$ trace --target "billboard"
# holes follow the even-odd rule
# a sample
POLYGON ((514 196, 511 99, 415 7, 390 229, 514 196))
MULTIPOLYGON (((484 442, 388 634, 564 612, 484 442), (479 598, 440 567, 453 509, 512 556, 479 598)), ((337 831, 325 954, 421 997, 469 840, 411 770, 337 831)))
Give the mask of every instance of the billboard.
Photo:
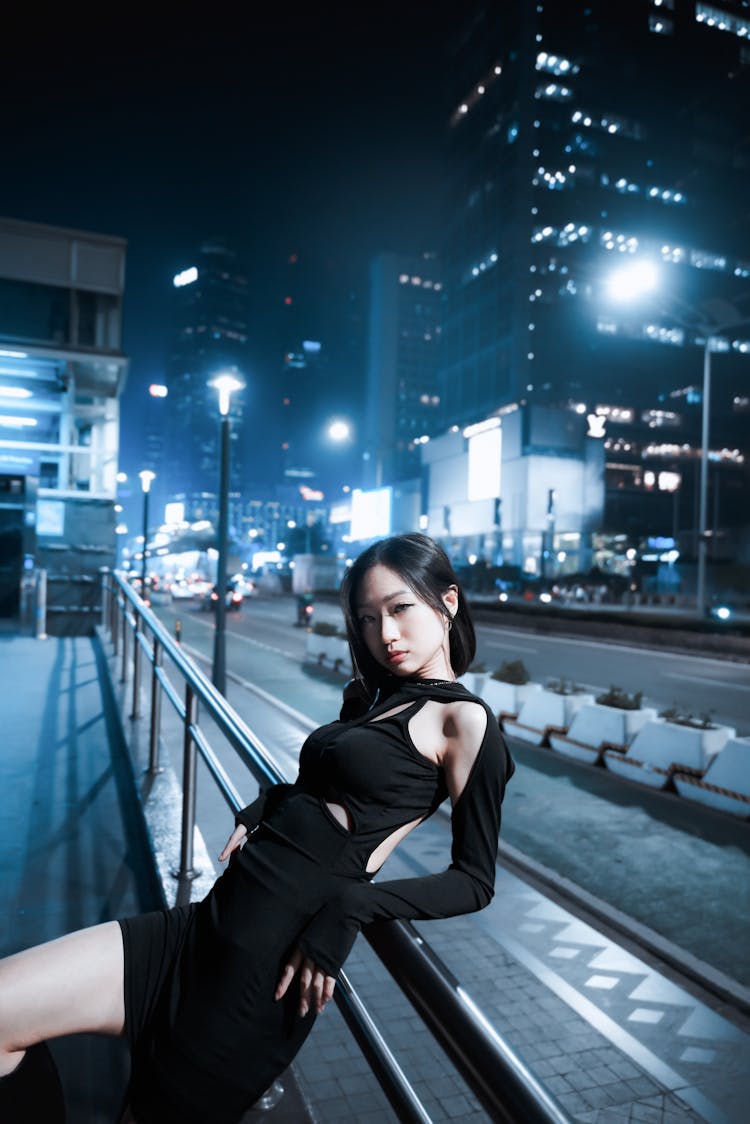
POLYGON ((352 493, 350 538, 355 541, 383 537, 390 534, 391 526, 392 491, 390 486, 366 491, 354 489, 352 493))

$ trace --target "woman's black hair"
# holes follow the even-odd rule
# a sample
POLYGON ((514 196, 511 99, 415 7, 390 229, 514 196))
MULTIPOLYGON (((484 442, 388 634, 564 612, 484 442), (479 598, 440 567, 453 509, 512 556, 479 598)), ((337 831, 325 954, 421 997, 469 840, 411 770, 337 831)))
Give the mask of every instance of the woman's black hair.
POLYGON ((447 554, 434 540, 419 532, 389 537, 374 543, 359 555, 347 572, 341 585, 341 600, 356 678, 361 680, 371 698, 378 689, 388 691, 398 681, 371 656, 362 637, 356 601, 362 579, 371 568, 380 564, 396 572, 418 597, 452 622, 449 635, 451 667, 457 676, 462 675, 472 662, 476 648, 475 632, 466 601, 447 554), (442 597, 453 585, 459 591, 457 612, 452 617, 442 597))

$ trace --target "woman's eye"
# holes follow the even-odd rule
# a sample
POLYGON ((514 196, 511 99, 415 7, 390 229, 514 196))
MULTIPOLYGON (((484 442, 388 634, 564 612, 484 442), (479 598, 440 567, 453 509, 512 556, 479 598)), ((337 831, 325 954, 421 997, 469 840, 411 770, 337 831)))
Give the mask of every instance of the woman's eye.
POLYGON ((403 603, 395 606, 393 612, 398 613, 402 612, 411 606, 407 603, 403 603))
POLYGON ((359 623, 360 627, 365 627, 373 622, 374 618, 370 616, 364 616, 359 619, 359 623))

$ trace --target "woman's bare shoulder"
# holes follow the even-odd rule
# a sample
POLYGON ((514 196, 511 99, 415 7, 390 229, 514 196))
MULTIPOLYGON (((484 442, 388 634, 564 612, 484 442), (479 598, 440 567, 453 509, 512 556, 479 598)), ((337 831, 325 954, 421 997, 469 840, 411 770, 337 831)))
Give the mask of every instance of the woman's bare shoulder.
POLYGON ((476 753, 480 747, 487 728, 488 716, 486 709, 480 701, 475 699, 463 699, 447 704, 446 713, 445 733, 452 743, 454 752, 463 752, 476 753))

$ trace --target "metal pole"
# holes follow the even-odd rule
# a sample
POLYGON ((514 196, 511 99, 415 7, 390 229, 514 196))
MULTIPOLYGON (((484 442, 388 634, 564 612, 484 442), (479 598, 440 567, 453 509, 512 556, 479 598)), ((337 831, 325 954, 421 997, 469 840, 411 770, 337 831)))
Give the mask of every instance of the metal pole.
POLYGON ((100 569, 101 579, 101 625, 102 629, 106 629, 109 621, 109 583, 108 579, 109 573, 108 568, 104 567, 100 569))
POLYGON ((46 569, 41 569, 37 571, 36 590, 35 621, 35 635, 37 639, 47 639, 46 626, 47 594, 47 573, 46 569))
POLYGON ((218 597, 215 610, 215 628, 212 681, 217 690, 225 695, 226 689, 226 635, 225 631, 226 617, 227 553, 228 523, 229 457, 229 416, 221 416, 221 448, 219 504, 218 540, 217 589, 218 597))
POLYGON ((153 776, 162 771, 159 765, 159 744, 161 713, 161 685, 159 679, 158 672, 162 662, 162 656, 161 645, 158 638, 154 636, 153 641, 150 724, 149 737, 149 760, 148 773, 153 776))
POLYGON ((193 867, 194 855, 193 841, 195 822, 197 752, 192 730, 196 720, 197 700, 191 685, 185 684, 185 711, 183 727, 183 792, 180 863, 179 870, 171 872, 178 879, 193 879, 200 874, 193 867))
POLYGON ((141 597, 145 604, 149 602, 146 593, 147 559, 147 553, 146 548, 148 529, 149 490, 144 488, 143 497, 143 542, 142 555, 141 578, 141 597))
POLYGON ((129 627, 128 616, 128 601, 123 597, 122 619, 121 623, 122 629, 122 651, 121 674, 121 682, 126 682, 127 676, 128 646, 128 631, 129 627))
POLYGON ((707 502, 708 472, 709 431, 711 367, 711 336, 707 331, 704 352, 702 402, 701 449, 699 499, 696 609, 700 617, 704 616, 706 601, 707 502))
POLYGON ((118 652, 119 614, 119 598, 118 587, 113 584, 111 604, 111 631, 114 656, 117 656, 118 652))
POLYGON ((140 712, 139 703, 140 681, 141 648, 140 637, 143 627, 143 623, 140 612, 136 611, 135 624, 133 638, 133 666, 131 719, 136 720, 139 716, 140 712))

